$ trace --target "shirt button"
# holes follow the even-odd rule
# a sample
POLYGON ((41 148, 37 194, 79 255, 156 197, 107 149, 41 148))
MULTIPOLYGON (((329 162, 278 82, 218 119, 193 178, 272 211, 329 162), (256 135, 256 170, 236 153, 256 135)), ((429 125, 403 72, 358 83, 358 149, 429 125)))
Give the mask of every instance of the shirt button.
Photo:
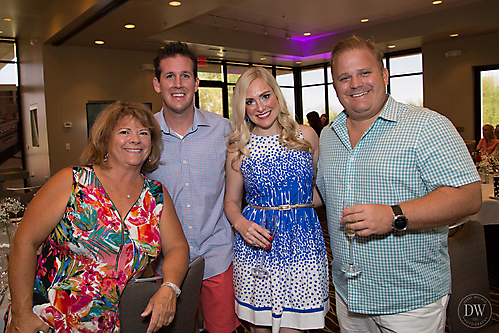
POLYGON ((183 160, 183 164, 186 164, 186 160, 183 160))
POLYGON ((192 225, 188 225, 190 226, 187 228, 192 229, 193 228, 192 225))
POLYGON ((193 249, 193 246, 190 246, 190 249, 193 249))
POLYGON ((187 204, 187 208, 190 208, 192 206, 189 204, 187 204))
POLYGON ((186 181, 185 186, 188 186, 190 184, 187 182, 186 181))

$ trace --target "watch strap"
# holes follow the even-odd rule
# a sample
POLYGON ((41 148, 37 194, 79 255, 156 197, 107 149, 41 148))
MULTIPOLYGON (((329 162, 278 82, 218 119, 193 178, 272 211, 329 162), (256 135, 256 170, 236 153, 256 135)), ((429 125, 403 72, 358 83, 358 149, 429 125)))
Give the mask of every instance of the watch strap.
POLYGON ((391 206, 393 212, 395 216, 403 215, 403 213, 400 206, 398 205, 395 205, 391 206))

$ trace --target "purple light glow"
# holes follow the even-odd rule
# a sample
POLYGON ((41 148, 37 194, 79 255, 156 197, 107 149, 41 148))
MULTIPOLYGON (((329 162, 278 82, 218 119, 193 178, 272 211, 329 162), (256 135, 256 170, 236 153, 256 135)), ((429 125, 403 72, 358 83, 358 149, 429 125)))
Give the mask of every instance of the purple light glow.
POLYGON ((314 36, 307 36, 293 37, 290 39, 295 40, 302 42, 305 42, 319 38, 320 38, 336 34, 337 33, 327 33, 329 34, 325 34, 314 36))
POLYGON ((287 56, 275 57, 274 59, 285 61, 301 61, 315 59, 319 59, 324 60, 324 59, 328 60, 330 56, 330 52, 328 52, 326 53, 318 54, 310 56, 303 57, 297 56, 287 56))

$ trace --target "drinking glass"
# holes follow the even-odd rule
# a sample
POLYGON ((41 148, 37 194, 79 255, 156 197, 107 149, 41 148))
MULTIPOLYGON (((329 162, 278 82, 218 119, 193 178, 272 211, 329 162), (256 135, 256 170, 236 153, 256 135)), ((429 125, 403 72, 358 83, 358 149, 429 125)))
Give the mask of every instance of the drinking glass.
MULTIPOLYGON (((256 278, 266 279, 269 275, 269 272, 264 266, 265 259, 270 252, 271 246, 268 250, 264 248, 260 248, 260 257, 261 255, 260 263, 258 267, 253 267, 251 270, 252 275, 256 278)), ((278 216, 274 214, 268 212, 264 212, 262 220, 262 226, 269 231, 272 235, 272 239, 270 242, 275 238, 275 231, 277 230, 278 220, 278 216)))
MULTIPOLYGON (((341 269, 346 274, 347 278, 352 278, 357 276, 361 273, 361 269, 359 265, 354 263, 353 247, 353 243, 356 234, 354 230, 347 228, 345 224, 345 233, 348 237, 349 255, 349 260, 348 264, 343 265, 341 269)), ((345 200, 343 202, 343 209, 345 209, 359 204, 357 201, 345 200)), ((355 223, 358 221, 348 222, 351 223, 355 223)))

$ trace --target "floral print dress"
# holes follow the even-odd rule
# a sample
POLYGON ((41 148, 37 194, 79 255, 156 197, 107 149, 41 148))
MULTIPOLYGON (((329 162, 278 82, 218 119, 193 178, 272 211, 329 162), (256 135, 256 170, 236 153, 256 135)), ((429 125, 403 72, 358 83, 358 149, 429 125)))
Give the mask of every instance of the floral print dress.
POLYGON ((73 167, 73 185, 71 195, 62 219, 44 243, 38 260, 34 294, 33 312, 57 332, 120 332, 118 305, 121 293, 130 279, 139 276, 151 261, 159 255, 161 246, 159 223, 163 205, 163 195, 161 183, 144 178, 144 185, 139 197, 122 221, 118 212, 96 175, 92 167, 73 167))

